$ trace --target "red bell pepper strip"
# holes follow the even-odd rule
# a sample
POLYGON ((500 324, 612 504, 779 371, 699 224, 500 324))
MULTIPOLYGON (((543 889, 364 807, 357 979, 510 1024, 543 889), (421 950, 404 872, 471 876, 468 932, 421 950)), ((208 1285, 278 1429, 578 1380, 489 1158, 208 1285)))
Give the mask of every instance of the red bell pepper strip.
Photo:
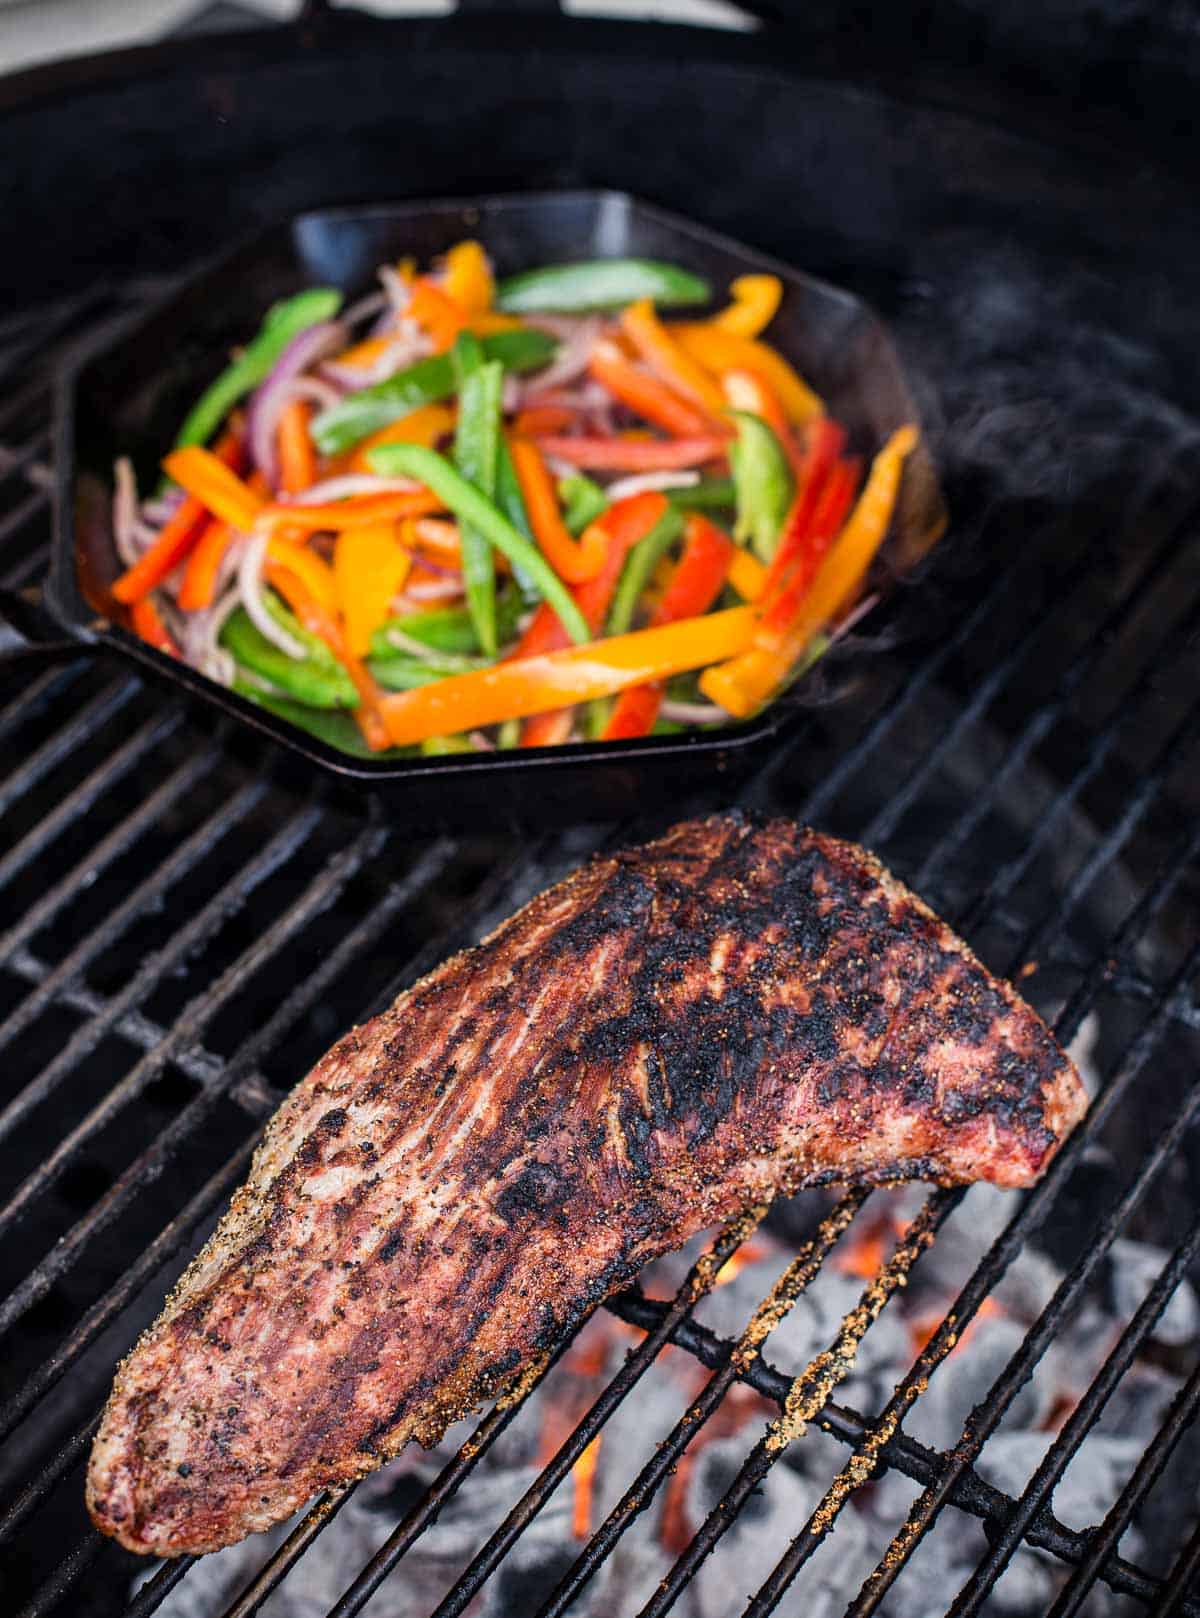
POLYGON ((140 639, 164 653, 178 658, 181 654, 180 649, 166 627, 153 600, 148 595, 134 602, 130 609, 131 626, 140 639))
POLYGON ((791 508, 786 519, 776 554, 772 559, 764 591, 764 599, 769 599, 804 552, 809 539, 813 517, 825 484, 845 444, 845 431, 829 417, 819 417, 809 423, 807 442, 791 508))
POLYGON ((664 382, 650 372, 640 369, 624 357, 617 345, 610 340, 600 339, 593 345, 589 361, 589 372, 615 399, 646 420, 678 438, 704 436, 712 432, 712 418, 684 400, 664 382))
POLYGON ((687 469, 726 456, 729 439, 714 435, 673 439, 545 436, 538 439, 538 445, 544 454, 556 457, 584 470, 637 472, 642 471, 687 469))
POLYGON ((531 406, 519 412, 514 421, 513 432, 520 438, 535 438, 543 435, 559 433, 573 425, 579 412, 571 406, 555 403, 543 403, 531 406))
MULTIPOLYGON (((160 531, 154 543, 139 560, 118 577, 112 587, 112 595, 121 603, 130 604, 146 596, 163 581, 188 554, 199 539, 209 520, 209 513, 199 499, 189 495, 160 531)), ((227 431, 211 453, 228 468, 235 469, 241 462, 242 446, 240 435, 227 431)))
POLYGON ((795 617, 800 604, 811 585, 827 552, 845 524, 857 492, 862 470, 860 458, 854 457, 836 462, 825 481, 810 522, 803 550, 772 589, 769 579, 761 603, 762 617, 755 643, 774 645, 795 617))
MULTIPOLYGON (((709 610, 722 590, 735 549, 732 539, 702 513, 691 513, 687 519, 682 555, 650 620, 651 627, 700 616, 709 610)), ((662 682, 627 688, 620 696, 601 736, 606 740, 633 738, 649 734, 657 718, 664 691, 662 682)))

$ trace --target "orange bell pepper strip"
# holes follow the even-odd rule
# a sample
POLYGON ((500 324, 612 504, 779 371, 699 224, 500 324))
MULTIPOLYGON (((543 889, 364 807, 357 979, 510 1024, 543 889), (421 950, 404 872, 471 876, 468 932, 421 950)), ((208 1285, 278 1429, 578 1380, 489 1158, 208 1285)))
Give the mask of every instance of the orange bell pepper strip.
MULTIPOLYGON (((651 627, 701 616, 709 611, 722 589, 736 548, 731 538, 702 513, 691 513, 685 524, 683 553, 650 619, 651 627)), ((661 681, 623 690, 601 736, 604 740, 627 739, 648 734, 657 718, 664 691, 661 681)))
POLYGON ((738 547, 730 562, 727 575, 728 582, 744 601, 755 602, 761 597, 767 578, 767 567, 748 550, 738 547))
MULTIPOLYGON (((617 502, 589 527, 605 544, 605 561, 598 575, 573 588, 572 595, 593 635, 598 634, 606 619, 629 551, 661 520, 669 506, 665 496, 657 491, 645 491, 617 502)), ((538 608, 512 655, 514 660, 559 649, 570 641, 555 611, 544 602, 538 608)), ((522 747, 553 745, 565 740, 574 718, 570 709, 535 716, 523 725, 520 742, 522 747)))
POLYGON ((576 584, 593 577, 602 569, 607 552, 607 545, 598 541, 591 528, 577 542, 565 526, 561 514, 555 485, 536 444, 531 440, 513 436, 509 442, 512 460, 534 538, 546 559, 565 583, 576 584))
MULTIPOLYGON (((188 555, 201 536, 209 520, 207 508, 201 499, 189 492, 188 496, 163 526, 154 542, 142 557, 117 578, 112 587, 112 594, 119 601, 128 605, 146 596, 164 580, 188 555)), ((240 437, 231 432, 224 435, 212 452, 200 451, 206 457, 225 469, 240 463, 242 448, 240 437)))
POLYGON ((683 399, 656 376, 639 368, 627 360, 615 343, 600 338, 593 346, 589 361, 589 373, 616 399, 640 416, 674 436, 683 438, 703 436, 712 431, 712 418, 683 399))
POLYGON ((467 318, 483 315, 491 309, 494 297, 495 285, 489 257, 477 240, 464 240, 450 249, 444 257, 444 291, 467 318))
POLYGON ((469 317, 466 328, 476 335, 482 337, 523 328, 525 324, 518 316, 505 314, 499 311, 489 310, 469 317))
POLYGON ((377 431, 359 444, 347 461, 347 471, 370 474, 373 470, 368 458, 371 451, 382 445, 400 442, 417 443, 429 448, 435 448, 439 439, 453 430, 456 412, 447 404, 436 403, 421 406, 377 431))
POLYGON ((281 488, 288 494, 299 493, 311 486, 316 477, 316 456, 308 426, 312 412, 306 400, 296 398, 289 401, 281 411, 277 430, 281 488))
POLYGON ((753 275, 737 277, 730 285, 732 300, 729 306, 713 317, 711 324, 715 327, 736 336, 755 338, 769 325, 778 309, 782 296, 782 284, 778 277, 769 274, 753 275))
POLYGON ((643 299, 629 305, 620 316, 621 328, 640 356, 661 381, 712 417, 718 417, 725 405, 721 390, 710 374, 676 343, 669 329, 660 322, 650 301, 643 299))
POLYGON ((381 713, 393 745, 408 745, 436 735, 453 734, 586 701, 733 657, 746 648, 753 630, 754 608, 743 607, 560 650, 436 681, 411 691, 386 694, 381 700, 381 713))
POLYGON ((211 513, 241 532, 249 532, 264 504, 263 498, 238 476, 224 459, 202 447, 193 445, 174 451, 164 458, 162 465, 168 476, 198 500, 211 513))
POLYGON ((289 569, 328 614, 335 615, 339 608, 339 594, 334 572, 323 558, 303 544, 296 544, 273 534, 267 541, 266 558, 289 569))
POLYGON ((402 587, 411 567, 411 555, 398 543, 394 524, 380 524, 347 530, 338 535, 334 552, 333 568, 347 649, 357 658, 365 658, 368 653, 373 632, 387 619, 393 599, 402 587))
POLYGON ((382 751, 389 746, 388 732, 379 710, 380 690, 361 660, 351 652, 337 622, 307 590, 290 568, 268 558, 264 570, 267 580, 283 597, 303 627, 323 640, 347 671, 360 697, 359 706, 352 711, 367 746, 373 751, 382 751))
POLYGON ((134 602, 130 609, 131 626, 140 639, 164 653, 174 657, 181 656, 180 649, 169 632, 154 602, 148 595, 134 602))
POLYGON ((795 492, 790 510, 785 520, 776 552, 771 561, 767 587, 768 594, 774 590, 805 549, 813 520, 826 483, 845 445, 845 431, 829 418, 820 418, 809 425, 805 450, 797 475, 795 492))
POLYGON ((436 352, 444 352, 451 348, 467 320, 466 313, 451 296, 427 277, 420 277, 415 281, 406 314, 426 330, 432 340, 436 352))
POLYGON ((518 436, 528 438, 559 433, 573 424, 578 412, 567 405, 545 404, 521 410, 514 420, 513 431, 518 436))
POLYGON ((212 605, 220 564, 234 538, 234 531, 229 524, 213 517, 207 522, 188 558, 182 582, 176 596, 176 604, 184 611, 202 610, 212 605))
POLYGON ((538 439, 537 444, 542 453, 556 457, 584 470, 629 472, 688 469, 727 455, 729 441, 726 436, 712 436, 672 439, 662 439, 623 437, 587 437, 545 436, 538 439))
POLYGON ((765 379, 755 373, 742 369, 734 369, 721 374, 721 384, 725 398, 731 408, 759 416, 770 427, 786 456, 793 473, 798 481, 803 477, 805 458, 796 436, 776 395, 765 379))
MULTIPOLYGON (((756 643, 728 661, 706 669, 699 681, 702 692, 736 718, 745 718, 757 710, 786 677, 820 628, 837 620, 855 599, 872 561, 888 532, 905 460, 918 443, 918 430, 909 424, 895 431, 874 459, 868 480, 843 530, 826 555, 785 632, 772 637, 773 644, 756 643)), ((761 618, 754 633, 761 633, 761 618)))
POLYGON ((444 508, 441 500, 426 488, 417 488, 355 497, 320 504, 278 503, 263 507, 256 520, 256 527, 270 531, 287 530, 297 535, 326 531, 339 532, 348 528, 397 520, 406 516, 428 515, 444 508))
POLYGON ((695 363, 714 375, 733 369, 745 369, 760 375, 770 385, 790 420, 799 426, 824 413, 823 401, 776 350, 758 339, 740 336, 707 322, 673 322, 668 329, 677 346, 695 363))

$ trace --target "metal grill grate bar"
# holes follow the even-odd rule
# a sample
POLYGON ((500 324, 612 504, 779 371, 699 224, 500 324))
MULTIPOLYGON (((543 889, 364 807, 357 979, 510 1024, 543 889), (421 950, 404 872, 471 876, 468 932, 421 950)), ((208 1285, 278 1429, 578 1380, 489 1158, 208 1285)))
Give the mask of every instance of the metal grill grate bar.
POLYGON ((78 712, 74 719, 64 725, 0 784, 0 815, 4 814, 25 794, 80 745, 93 735, 110 719, 128 705, 141 689, 138 682, 126 679, 111 684, 78 712))

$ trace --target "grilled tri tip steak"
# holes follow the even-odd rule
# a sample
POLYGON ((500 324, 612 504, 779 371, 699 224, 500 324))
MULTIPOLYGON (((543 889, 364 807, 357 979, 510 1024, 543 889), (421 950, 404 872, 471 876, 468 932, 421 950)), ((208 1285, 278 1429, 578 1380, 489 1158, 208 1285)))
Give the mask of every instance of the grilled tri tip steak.
POLYGON ((530 903, 481 944, 449 961, 331 1049, 281 1107, 229 1212, 118 1373, 91 1456, 86 1492, 94 1522, 132 1551, 169 1556, 214 1550, 283 1519, 315 1493, 378 1467, 412 1438, 431 1445, 460 1414, 508 1388, 596 1303, 628 1283, 646 1262, 745 1206, 825 1181, 884 1182, 907 1177, 1029 1185, 1086 1108, 1079 1077, 1038 1017, 866 851, 787 822, 754 823, 735 813, 682 824, 655 843, 595 860, 530 903))

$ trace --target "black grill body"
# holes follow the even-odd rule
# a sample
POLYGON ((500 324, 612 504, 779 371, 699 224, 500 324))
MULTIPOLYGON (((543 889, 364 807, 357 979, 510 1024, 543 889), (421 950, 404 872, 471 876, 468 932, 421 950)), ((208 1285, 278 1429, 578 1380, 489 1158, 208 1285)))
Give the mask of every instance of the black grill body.
MULTIPOLYGON (((886 1612, 912 1585, 941 1526, 984 1525, 979 1562, 930 1610, 991 1611, 998 1578, 1033 1545, 1052 1559, 1054 1613, 1108 1611, 1108 1591, 1151 1613, 1200 1611, 1193 1420, 1200 1391, 1195 1338, 1164 1345, 1160 1320, 1196 1268, 1197 950, 1197 445, 1192 345, 1197 222, 1176 123, 1189 70, 1181 52, 1093 45, 1088 61, 1023 61, 961 9, 929 10, 903 36, 832 11, 740 36, 476 13, 400 26, 314 8, 300 28, 188 41, 25 77, 4 92, 10 299, 0 333, 0 583, 17 590, 42 578, 48 555, 52 365, 254 224, 337 201, 567 185, 616 185, 706 222, 861 293, 896 331, 943 473, 955 525, 945 567, 891 599, 869 637, 827 667, 819 703, 738 796, 870 844, 1088 1054, 1098 1092, 1091 1116, 1041 1184, 976 1244, 899 1383, 859 1407, 817 1370, 714 1330, 698 1316, 694 1285, 615 1300, 634 1351, 524 1490, 479 1531, 430 1604, 440 1612, 582 1610, 693 1438, 743 1387, 812 1419, 790 1444, 747 1426, 722 1493, 641 1607, 684 1610, 776 1474, 835 1441, 816 1507, 734 1582, 728 1610, 763 1614, 805 1594, 814 1556, 895 1479, 911 1481, 905 1504, 875 1526, 874 1570, 841 1597, 852 1613, 886 1612), (628 1502, 522 1584, 513 1569, 592 1439, 644 1397, 668 1342, 709 1375, 654 1435, 664 1447, 618 1480, 628 1502), (1089 1375, 1045 1430, 1045 1455, 1026 1482, 1001 1490, 987 1471, 1021 1392, 1104 1301, 1118 1244, 1132 1237, 1161 1250, 1161 1261, 1089 1375), (934 1447, 909 1435, 931 1399, 975 1363, 966 1327, 1033 1249, 1054 1264, 1053 1281, 949 1443, 934 1447), (1172 1380, 1151 1435, 1087 1524, 1065 1521, 1054 1492, 1076 1456, 1152 1372, 1172 1380)), ((134 1563, 86 1526, 80 1472, 109 1376, 241 1176, 265 1116, 336 1034, 606 840, 648 836, 665 817, 640 815, 533 837, 489 821, 452 835, 431 816, 409 822, 101 665, 66 662, 49 670, 8 669, 0 707, 0 1049, 0 1270, 0 1553, 7 1610, 105 1615, 129 1610, 134 1563)), ((518 1406, 484 1415, 473 1438, 395 1506, 369 1554, 344 1569, 334 1612, 388 1611, 437 1518, 465 1504, 524 1417, 518 1406)), ((797 1256, 790 1289, 818 1302, 832 1285, 829 1256, 873 1215, 851 1197, 775 1210, 771 1227, 797 1256)), ((864 1353, 959 1228, 959 1194, 931 1192, 882 1268, 864 1353)), ((243 1616, 303 1579, 347 1496, 318 1503, 223 1609, 243 1616)), ((131 1609, 148 1613, 195 1575, 179 1563, 152 1574, 131 1609)), ((853 1332, 833 1321, 834 1364, 849 1365, 853 1332)))

